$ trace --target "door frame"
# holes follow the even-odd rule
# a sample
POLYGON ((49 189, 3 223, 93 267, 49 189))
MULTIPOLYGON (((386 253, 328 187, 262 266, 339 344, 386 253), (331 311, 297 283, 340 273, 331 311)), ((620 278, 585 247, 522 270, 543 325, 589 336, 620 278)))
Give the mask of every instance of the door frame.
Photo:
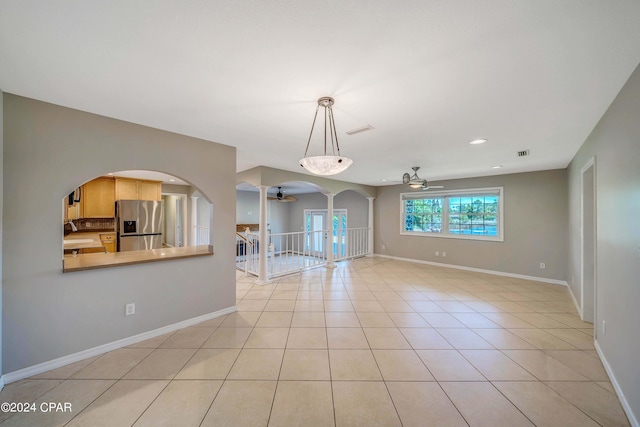
POLYGON ((581 320, 594 323, 594 332, 596 339, 598 330, 597 325, 597 191, 596 158, 592 157, 581 169, 580 218, 580 276, 581 296, 580 295, 581 320), (586 270, 591 263, 593 267, 589 273, 593 275, 592 283, 588 283, 586 270), (587 251, 588 246, 592 246, 592 251, 587 251), (591 212, 591 221, 588 219, 591 212))
MULTIPOLYGON (((188 241, 187 243, 188 235, 185 230, 188 230, 187 225, 187 213, 188 215, 187 208, 188 210, 187 203, 187 195, 183 193, 162 192, 161 196, 170 196, 177 197, 181 199, 182 209, 182 236, 183 246, 189 246, 188 241)), ((177 239, 178 232, 177 227, 178 225, 176 221, 176 226, 174 232, 177 239)), ((163 202, 163 209, 167 209, 166 208, 163 202)))

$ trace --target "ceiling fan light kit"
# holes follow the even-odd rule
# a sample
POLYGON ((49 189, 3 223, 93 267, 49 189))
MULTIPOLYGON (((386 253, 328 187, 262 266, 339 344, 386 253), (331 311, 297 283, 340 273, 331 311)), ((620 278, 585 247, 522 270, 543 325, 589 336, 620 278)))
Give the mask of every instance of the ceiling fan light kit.
POLYGON ((341 156, 339 146, 332 107, 334 103, 334 99, 330 97, 322 97, 317 100, 318 105, 314 117, 304 156, 299 162, 301 166, 310 172, 317 175, 326 176, 334 175, 342 172, 348 168, 354 161, 347 157, 341 156), (323 155, 317 156, 307 156, 316 121, 320 107, 324 107, 324 146, 323 155), (327 134, 329 134, 330 146, 329 154, 327 154, 327 134))
POLYGON ((426 179, 422 179, 417 175, 417 171, 421 168, 419 166, 415 166, 411 168, 414 172, 413 176, 408 173, 403 174, 403 181, 402 179, 403 184, 408 184, 410 188, 426 190, 432 188, 445 188, 442 186, 429 186, 426 179))
POLYGON ((282 187, 280 186, 278 187, 278 191, 275 196, 276 197, 270 197, 266 198, 269 200, 273 200, 279 202, 291 202, 298 201, 298 198, 294 196, 288 195, 285 196, 282 191, 282 187))

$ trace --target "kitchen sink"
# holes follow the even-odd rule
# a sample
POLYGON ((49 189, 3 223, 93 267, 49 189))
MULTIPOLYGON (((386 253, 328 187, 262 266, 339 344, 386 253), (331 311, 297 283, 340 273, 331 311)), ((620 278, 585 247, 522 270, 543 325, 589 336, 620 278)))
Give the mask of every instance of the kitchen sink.
POLYGON ((84 238, 80 238, 78 239, 65 239, 63 240, 63 244, 77 244, 90 243, 94 241, 93 239, 84 238))

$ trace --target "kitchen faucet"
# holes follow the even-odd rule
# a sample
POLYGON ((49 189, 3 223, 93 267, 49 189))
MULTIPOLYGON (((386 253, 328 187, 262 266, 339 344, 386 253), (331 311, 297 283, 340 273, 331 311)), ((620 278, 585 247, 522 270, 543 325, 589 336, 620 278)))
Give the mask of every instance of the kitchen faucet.
POLYGON ((78 230, 76 226, 72 221, 70 218, 68 221, 68 225, 69 223, 71 227, 73 232, 77 232, 78 230))

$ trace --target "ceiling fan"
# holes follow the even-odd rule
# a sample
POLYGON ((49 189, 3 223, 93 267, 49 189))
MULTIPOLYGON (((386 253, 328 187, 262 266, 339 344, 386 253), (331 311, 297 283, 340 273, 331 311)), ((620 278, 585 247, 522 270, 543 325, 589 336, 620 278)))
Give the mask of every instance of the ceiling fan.
POLYGON ((419 166, 415 166, 411 168, 414 172, 413 176, 408 173, 403 174, 403 181, 402 179, 403 184, 408 184, 412 188, 419 188, 423 190, 440 188, 444 188, 444 186, 429 186, 426 179, 422 179, 417 175, 417 171, 421 168, 419 166))
POLYGON ((273 200, 279 202, 294 202, 299 200, 296 197, 288 195, 285 196, 282 191, 282 187, 278 187, 278 191, 274 197, 272 196, 266 198, 269 200, 273 200))

